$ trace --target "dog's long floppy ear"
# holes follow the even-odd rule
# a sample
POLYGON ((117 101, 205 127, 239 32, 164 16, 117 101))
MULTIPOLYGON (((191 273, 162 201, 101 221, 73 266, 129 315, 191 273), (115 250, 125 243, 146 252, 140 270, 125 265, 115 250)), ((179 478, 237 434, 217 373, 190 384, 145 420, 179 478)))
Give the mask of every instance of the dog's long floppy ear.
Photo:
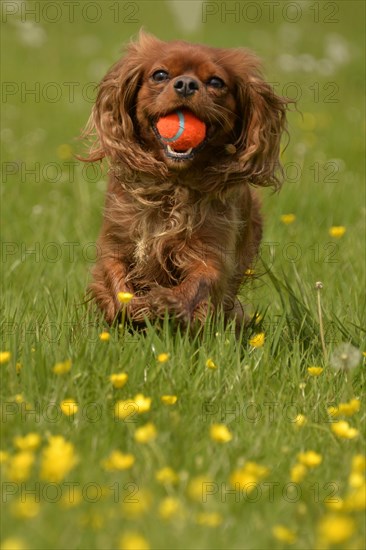
POLYGON ((253 53, 243 49, 231 50, 231 55, 225 59, 225 65, 229 63, 235 82, 235 93, 237 105, 237 120, 235 129, 237 156, 240 168, 246 180, 256 185, 280 187, 282 180, 282 169, 279 158, 281 137, 286 128, 286 111, 291 100, 276 95, 272 87, 263 78, 260 68, 260 61, 253 53))
POLYGON ((138 143, 134 124, 135 110, 137 94, 142 77, 143 65, 147 52, 161 45, 161 41, 144 31, 140 31, 138 41, 130 43, 127 47, 126 54, 116 63, 112 66, 99 85, 98 95, 90 117, 82 137, 89 137, 94 136, 95 140, 89 151, 89 156, 84 160, 92 162, 108 157, 112 164, 123 163, 132 168, 136 168, 141 158, 144 154, 138 143))

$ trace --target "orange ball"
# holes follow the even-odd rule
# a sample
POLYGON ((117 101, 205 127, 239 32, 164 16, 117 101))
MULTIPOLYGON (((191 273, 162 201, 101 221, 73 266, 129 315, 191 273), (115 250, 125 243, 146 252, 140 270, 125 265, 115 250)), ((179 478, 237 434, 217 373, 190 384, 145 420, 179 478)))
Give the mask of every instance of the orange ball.
POLYGON ((158 120, 156 127, 163 142, 169 145, 176 151, 184 151, 188 149, 196 147, 205 139, 206 133, 206 126, 204 122, 199 119, 189 110, 179 110, 162 117, 158 120))

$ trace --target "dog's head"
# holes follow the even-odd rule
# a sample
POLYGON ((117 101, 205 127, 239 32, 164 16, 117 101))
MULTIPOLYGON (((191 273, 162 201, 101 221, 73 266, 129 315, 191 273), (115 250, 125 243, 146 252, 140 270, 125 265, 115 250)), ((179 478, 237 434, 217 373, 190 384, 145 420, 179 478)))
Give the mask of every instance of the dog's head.
POLYGON ((258 185, 279 185, 278 177, 280 140, 286 121, 286 109, 289 101, 276 95, 270 85, 262 79, 258 58, 246 49, 224 49, 192 44, 181 41, 164 42, 142 31, 137 41, 130 44, 124 57, 112 67, 100 84, 98 96, 89 124, 88 132, 96 130, 97 140, 91 150, 89 160, 93 161, 107 156, 113 165, 121 164, 132 170, 153 174, 167 174, 188 169, 198 169, 240 173, 245 180, 258 185), (182 109, 190 111, 206 125, 206 136, 202 143, 188 151, 175 151, 173 146, 167 146, 159 137, 155 127, 159 118, 182 109))

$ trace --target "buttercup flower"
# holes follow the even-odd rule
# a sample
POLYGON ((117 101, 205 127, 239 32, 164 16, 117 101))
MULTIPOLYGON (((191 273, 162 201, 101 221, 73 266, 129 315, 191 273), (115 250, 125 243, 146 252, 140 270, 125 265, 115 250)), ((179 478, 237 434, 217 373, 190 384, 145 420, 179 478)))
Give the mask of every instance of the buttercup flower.
POLYGON ((263 332, 255 335, 251 338, 250 337, 249 342, 250 346, 255 347, 253 348, 258 348, 263 346, 265 341, 265 335, 263 332))
POLYGON ((346 230, 347 229, 343 226, 333 226, 329 228, 329 235, 333 238, 340 238, 345 234, 346 230))
POLYGON ((319 524, 318 529, 319 538, 322 544, 340 544, 346 541, 354 534, 356 527, 354 520, 348 516, 336 514, 329 514, 322 518, 319 524))
POLYGON ((24 436, 15 436, 13 440, 14 445, 21 451, 32 451, 38 448, 41 442, 41 436, 37 433, 32 432, 24 436))
POLYGON ((255 270, 250 268, 249 268, 245 270, 244 275, 245 275, 249 277, 254 275, 255 274, 255 270))
POLYGON ((196 520, 197 524, 210 527, 217 527, 221 525, 223 521, 222 517, 219 513, 215 512, 205 512, 197 514, 196 520))
POLYGON ((316 377, 321 375, 324 369, 322 367, 312 366, 313 367, 308 367, 307 370, 310 376, 312 376, 316 377))
POLYGON ((302 414, 298 414, 293 421, 296 426, 299 427, 299 428, 304 426, 307 422, 307 417, 302 414))
POLYGON ((161 402, 166 405, 174 405, 177 401, 178 397, 174 395, 165 395, 161 396, 161 402))
POLYGON ((219 368, 217 366, 211 358, 209 358, 207 359, 205 364, 207 368, 211 369, 215 369, 219 368))
POLYGON ((182 516, 183 510, 182 505, 179 499, 174 497, 166 497, 161 502, 158 509, 160 517, 164 519, 170 519, 176 517, 182 516))
POLYGON ((289 214, 284 214, 280 216, 280 220, 283 224, 288 225, 289 225, 295 222, 296 218, 297 217, 293 214, 291 213, 289 214))
POLYGON ((316 467, 321 464, 322 460, 322 456, 314 451, 310 450, 311 451, 302 452, 297 455, 297 458, 300 464, 302 464, 307 467, 312 468, 316 467))
POLYGON ((221 443, 226 443, 232 440, 232 434, 229 430, 227 426, 224 424, 212 424, 210 428, 210 436, 212 440, 221 443))
POLYGON ((138 408, 138 412, 139 414, 150 411, 151 403, 152 399, 150 397, 146 397, 142 394, 137 394, 134 398, 133 400, 136 404, 138 408))
POLYGON ((281 542, 289 544, 293 544, 296 540, 296 535, 294 531, 287 528, 286 526, 282 525, 275 525, 272 529, 272 533, 275 539, 276 539, 281 542))
POLYGON ((170 358, 170 354, 168 353, 161 353, 157 355, 157 360, 159 363, 163 363, 167 362, 170 358))
POLYGON ((110 339, 110 333, 105 331, 99 334, 99 339, 104 342, 108 342, 110 339))
POLYGON ((332 424, 331 427, 332 432, 337 436, 341 438, 348 439, 352 439, 358 436, 359 435, 359 431, 357 429, 350 427, 349 423, 345 421, 340 421, 332 424))
POLYGON ((117 295, 117 297, 118 301, 122 304, 127 304, 132 300, 134 296, 132 293, 126 292, 119 292, 117 295))
POLYGON ((206 494, 210 487, 212 488, 213 482, 212 478, 206 476, 200 475, 202 476, 197 476, 191 479, 188 484, 187 489, 188 496, 193 500, 199 502, 203 502, 203 498, 206 494))
POLYGON ((48 446, 44 449, 42 453, 40 475, 41 479, 46 481, 58 483, 62 481, 78 462, 75 452, 73 444, 65 440, 63 436, 51 436, 49 439, 48 446))
POLYGON ((307 468, 304 464, 300 463, 298 463, 293 466, 292 467, 290 471, 290 478, 293 483, 298 483, 302 482, 307 473, 307 468))
POLYGON ((9 361, 11 357, 11 352, 7 351, 4 351, 0 352, 0 364, 6 364, 4 363, 10 362, 9 361))
POLYGON ((17 517, 27 519, 31 519, 35 517, 39 514, 40 504, 27 498, 25 499, 21 499, 12 503, 12 514, 17 517))
POLYGON ((121 536, 119 544, 119 550, 150 550, 150 546, 147 540, 141 535, 137 533, 133 532, 127 532, 121 536))
POLYGON ((231 486, 238 490, 244 490, 248 492, 254 489, 257 484, 269 474, 269 469, 266 467, 258 464, 254 462, 248 462, 243 465, 245 466, 233 471, 229 479, 231 486))
POLYGON ((5 451, 1 450, 0 451, 0 464, 4 464, 8 461, 9 457, 9 453, 5 451))
POLYGON ((141 394, 137 394, 133 399, 123 400, 119 400, 115 405, 114 413, 116 418, 123 420, 127 418, 131 417, 135 414, 141 414, 150 410, 151 404, 152 399, 141 394))
POLYGON ((66 415, 67 416, 71 416, 77 413, 78 409, 78 406, 75 400, 71 398, 68 398, 61 401, 60 406, 62 413, 66 415))
POLYGON ((157 431, 155 425, 150 422, 136 429, 134 436, 135 440, 139 443, 145 444, 150 442, 156 439, 157 435, 157 431))
POLYGON ((333 417, 338 417, 343 415, 346 416, 351 416, 360 410, 360 406, 361 404, 359 399, 353 398, 347 403, 341 403, 337 406, 332 406, 327 409, 328 413, 333 417))
POLYGON ((57 362, 53 368, 53 372, 58 375, 64 374, 70 371, 72 364, 71 360, 69 359, 62 362, 57 362))
POLYGON ((128 374, 123 372, 121 373, 115 373, 110 375, 109 379, 114 387, 119 389, 123 387, 127 382, 128 378, 128 374))
POLYGON ((11 537, 6 539, 1 542, 1 550, 26 550, 29 548, 28 547, 22 539, 15 537, 11 537))
POLYGON ((33 453, 29 451, 22 451, 9 458, 6 464, 6 472, 8 479, 14 482, 24 482, 29 478, 32 466, 35 460, 35 457, 33 453))
POLYGON ((164 485, 173 485, 179 482, 179 478, 177 474, 172 468, 168 467, 164 467, 156 472, 155 477, 158 482, 164 485))
POLYGON ((130 453, 125 454, 117 450, 115 450, 110 453, 109 457, 102 461, 102 466, 105 470, 110 471, 114 471, 130 469, 133 465, 135 461, 135 457, 130 453))

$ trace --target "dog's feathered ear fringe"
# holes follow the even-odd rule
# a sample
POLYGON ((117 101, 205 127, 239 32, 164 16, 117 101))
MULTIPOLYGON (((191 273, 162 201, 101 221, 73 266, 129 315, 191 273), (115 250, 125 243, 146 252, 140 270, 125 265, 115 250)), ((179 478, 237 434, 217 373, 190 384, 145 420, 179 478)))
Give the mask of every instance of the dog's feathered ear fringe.
POLYGON ((99 85, 97 98, 88 122, 80 138, 92 142, 86 157, 79 156, 79 159, 88 162, 94 162, 107 158, 112 168, 122 166, 132 172, 137 170, 150 174, 162 174, 166 168, 164 164, 156 160, 149 152, 144 150, 138 140, 135 125, 135 110, 137 94, 141 81, 144 61, 147 52, 151 53, 155 49, 161 51, 162 42, 152 35, 141 29, 137 41, 133 41, 127 46, 125 55, 116 63, 112 66, 99 85))
POLYGON ((276 189, 280 187, 283 179, 283 172, 280 162, 280 144, 283 133, 287 133, 286 124, 286 112, 292 100, 276 95, 272 87, 262 77, 260 60, 251 51, 244 49, 223 50, 222 58, 226 69, 230 71, 234 78, 237 107, 237 118, 235 128, 235 142, 236 154, 231 163, 225 167, 225 172, 232 172, 230 179, 237 180, 241 179, 258 186, 272 186, 276 189))

